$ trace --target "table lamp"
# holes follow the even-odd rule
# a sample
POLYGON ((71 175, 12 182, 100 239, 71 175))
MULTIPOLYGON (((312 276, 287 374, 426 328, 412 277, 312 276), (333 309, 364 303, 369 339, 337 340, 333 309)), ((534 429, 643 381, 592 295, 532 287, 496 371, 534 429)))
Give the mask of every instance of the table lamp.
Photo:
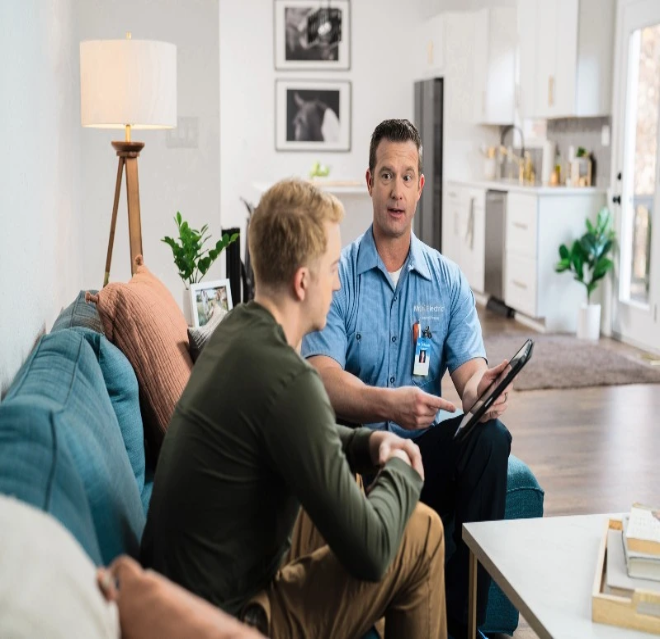
POLYGON ((125 167, 126 177, 131 269, 131 273, 135 272, 135 257, 143 253, 142 246, 137 159, 145 143, 131 141, 131 129, 148 129, 175 128, 177 120, 177 79, 176 46, 166 42, 133 40, 128 32, 125 40, 97 40, 80 42, 81 96, 81 118, 83 127, 125 129, 125 140, 111 142, 119 159, 103 287, 108 285, 120 190, 125 167))

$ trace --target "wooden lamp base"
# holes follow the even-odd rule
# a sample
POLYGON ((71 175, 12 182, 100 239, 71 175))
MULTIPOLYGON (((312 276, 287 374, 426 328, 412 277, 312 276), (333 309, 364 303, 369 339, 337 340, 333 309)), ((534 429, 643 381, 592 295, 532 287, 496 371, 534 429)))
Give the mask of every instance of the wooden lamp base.
POLYGON ((131 273, 135 274, 135 256, 143 254, 142 246, 138 172, 137 160, 145 144, 141 142, 123 141, 112 141, 112 145, 119 158, 111 225, 103 286, 108 284, 109 279, 121 185, 124 168, 125 166, 126 172, 127 202, 131 266, 131 273))

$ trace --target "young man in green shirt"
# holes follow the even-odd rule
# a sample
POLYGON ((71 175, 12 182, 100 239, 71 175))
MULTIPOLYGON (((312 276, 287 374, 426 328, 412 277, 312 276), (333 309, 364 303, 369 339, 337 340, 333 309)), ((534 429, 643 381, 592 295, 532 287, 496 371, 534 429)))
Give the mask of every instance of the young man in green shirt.
POLYGON ((249 242, 256 280, 255 301, 235 308, 221 323, 200 356, 175 411, 160 454, 142 550, 143 563, 232 614, 252 621, 270 638, 346 638, 362 636, 383 615, 388 638, 445 638, 444 579, 444 534, 439 516, 418 501, 424 478, 418 446, 391 433, 339 427, 318 373, 297 352, 304 334, 324 327, 333 292, 339 289, 338 264, 341 246, 339 224, 344 212, 338 200, 307 183, 293 180, 276 184, 263 197, 250 222, 249 242), (297 541, 290 553, 292 532, 301 504, 320 534, 297 541), (354 472, 378 473, 367 498, 356 483, 354 472))

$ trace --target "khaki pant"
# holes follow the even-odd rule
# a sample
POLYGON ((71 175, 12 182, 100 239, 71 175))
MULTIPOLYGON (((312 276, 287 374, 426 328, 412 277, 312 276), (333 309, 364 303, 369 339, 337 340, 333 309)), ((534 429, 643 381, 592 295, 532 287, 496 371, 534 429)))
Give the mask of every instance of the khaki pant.
POLYGON ((335 557, 305 512, 301 511, 293 531, 291 552, 269 588, 252 600, 263 606, 269 621, 269 636, 273 639, 359 639, 373 627, 376 621, 385 617, 386 639, 447 639, 444 574, 444 535, 441 520, 434 511, 422 504, 418 504, 407 525, 397 554, 381 581, 376 583, 354 579, 335 557))

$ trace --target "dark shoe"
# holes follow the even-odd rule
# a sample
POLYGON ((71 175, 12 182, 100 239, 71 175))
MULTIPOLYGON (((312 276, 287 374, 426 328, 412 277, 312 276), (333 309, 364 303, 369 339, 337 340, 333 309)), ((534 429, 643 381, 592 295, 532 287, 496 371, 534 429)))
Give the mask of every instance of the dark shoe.
POLYGON ((265 636, 269 634, 268 621, 265 611, 262 606, 253 602, 247 605, 242 612, 241 617, 241 621, 247 625, 256 629, 265 636))

